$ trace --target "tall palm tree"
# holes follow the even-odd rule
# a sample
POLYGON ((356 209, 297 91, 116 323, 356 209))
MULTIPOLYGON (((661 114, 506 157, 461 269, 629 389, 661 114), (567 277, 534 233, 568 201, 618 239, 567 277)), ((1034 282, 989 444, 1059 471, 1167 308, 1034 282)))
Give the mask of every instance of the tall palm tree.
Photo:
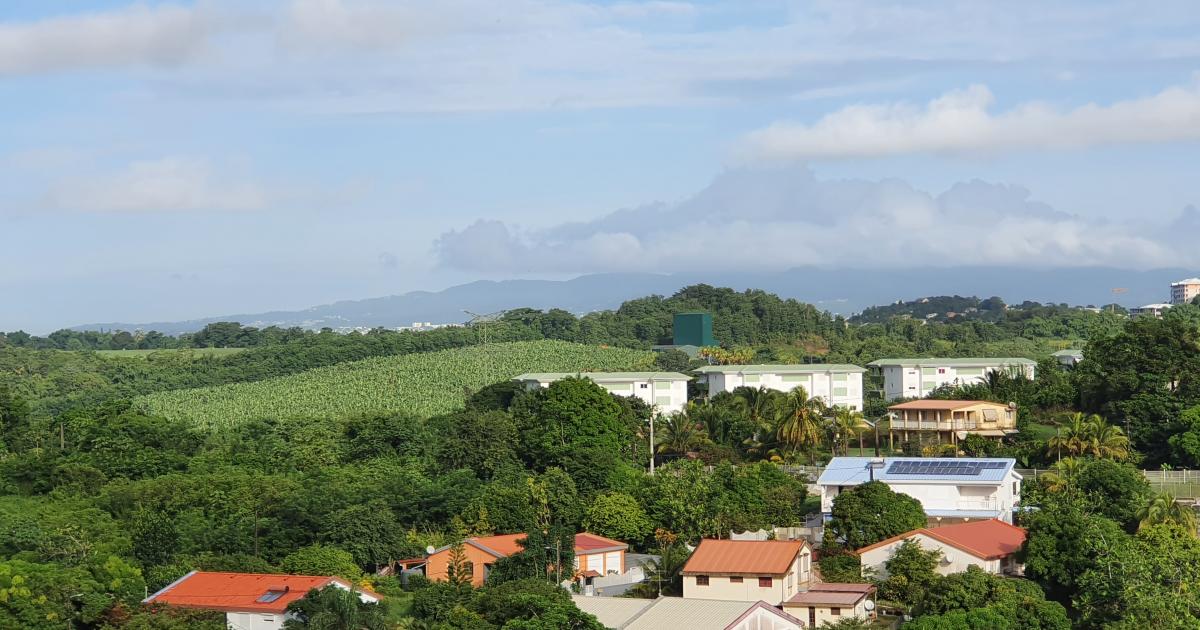
POLYGON ((688 417, 687 413, 677 412, 661 418, 658 422, 659 431, 657 440, 656 451, 662 453, 685 453, 702 443, 705 437, 701 426, 688 417))
POLYGON ((1064 416, 1065 426, 1060 426, 1055 436, 1048 440, 1048 447, 1060 457, 1065 452, 1070 457, 1082 455, 1085 451, 1090 429, 1088 417, 1080 411, 1064 416))
POLYGON ((1052 492, 1060 492, 1066 490, 1071 487, 1083 467, 1083 460, 1073 457, 1069 457, 1060 460, 1053 465, 1050 471, 1044 474, 1044 478, 1047 485, 1047 489, 1052 492))
POLYGON ((1130 441, 1121 428, 1112 425, 1098 415, 1093 415, 1088 418, 1085 447, 1085 452, 1102 459, 1125 460, 1129 455, 1130 441))
POLYGON ((831 426, 836 437, 836 443, 841 446, 843 456, 848 454, 849 446, 851 441, 854 437, 858 437, 861 454, 862 448, 862 439, 865 428, 865 423, 861 413, 839 405, 834 410, 831 426))
POLYGON ((719 444, 728 445, 733 441, 733 424, 728 410, 709 404, 703 404, 695 402, 688 402, 685 412, 692 424, 703 428, 704 432, 710 440, 719 444))
POLYGON ((824 410, 823 405, 819 399, 810 398, 803 387, 795 387, 781 400, 777 410, 775 429, 776 438, 784 447, 793 452, 804 449, 809 450, 811 459, 812 450, 821 443, 822 436, 822 418, 824 410))
POLYGON ((1156 495, 1149 500, 1147 504, 1140 509, 1138 515, 1140 519, 1139 528, 1160 524, 1173 524, 1182 527, 1194 536, 1197 536, 1197 517, 1195 511, 1190 507, 1179 503, 1173 494, 1165 492, 1156 495))

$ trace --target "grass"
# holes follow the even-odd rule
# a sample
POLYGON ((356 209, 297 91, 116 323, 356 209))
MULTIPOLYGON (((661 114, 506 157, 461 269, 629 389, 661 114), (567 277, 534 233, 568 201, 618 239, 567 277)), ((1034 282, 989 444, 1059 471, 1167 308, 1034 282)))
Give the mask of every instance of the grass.
POLYGON ((223 357, 243 352, 247 348, 184 348, 182 349, 144 349, 122 350, 99 350, 95 352, 99 355, 109 357, 134 358, 145 358, 156 353, 166 353, 189 354, 197 356, 206 356, 223 357))

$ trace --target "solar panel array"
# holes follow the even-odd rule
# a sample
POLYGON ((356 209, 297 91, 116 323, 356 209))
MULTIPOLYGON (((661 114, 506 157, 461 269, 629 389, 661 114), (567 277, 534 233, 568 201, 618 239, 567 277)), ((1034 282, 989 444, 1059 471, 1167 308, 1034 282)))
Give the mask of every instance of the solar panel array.
POLYGON ((887 474, 906 475, 919 475, 942 476, 952 475, 967 476, 979 476, 983 470, 1006 468, 1008 464, 1004 462, 990 461, 967 461, 951 459, 933 459, 922 461, 903 461, 893 462, 887 470, 887 474))

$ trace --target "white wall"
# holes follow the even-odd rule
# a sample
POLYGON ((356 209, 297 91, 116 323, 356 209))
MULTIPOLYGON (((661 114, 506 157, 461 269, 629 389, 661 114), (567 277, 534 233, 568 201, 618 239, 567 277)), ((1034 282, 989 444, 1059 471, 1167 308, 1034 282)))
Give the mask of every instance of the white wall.
POLYGON ((690 599, 707 599, 755 602, 760 600, 776 606, 796 594, 811 578, 811 551, 806 547, 793 563, 786 575, 744 575, 736 576, 713 574, 708 576, 710 583, 706 586, 697 585, 696 575, 683 575, 683 597, 690 599), (759 587, 758 577, 772 577, 771 587, 759 587), (742 578, 740 583, 733 581, 738 577, 742 578))
MULTIPOLYGON (((619 396, 635 396, 650 405, 656 405, 661 413, 671 413, 681 411, 686 407, 687 397, 687 380, 653 380, 644 379, 629 381, 617 381, 601 380, 596 383, 607 391, 619 396)), ((524 381, 527 389, 548 388, 552 381, 531 381, 524 381)), ((585 372, 582 376, 589 377, 585 372)))
MULTIPOLYGON (((893 491, 906 494, 920 501, 925 511, 938 510, 992 510, 999 511, 1001 520, 1012 523, 1012 509, 1020 500, 1020 482, 1014 472, 1010 470, 1004 480, 994 485, 957 485, 953 483, 929 483, 885 482, 893 491)), ((821 486, 821 508, 823 513, 831 513, 833 500, 839 493, 839 486, 821 486)))
POLYGON ((788 392, 799 386, 803 387, 810 397, 820 398, 829 406, 841 405, 856 410, 863 409, 863 396, 862 373, 858 372, 769 373, 744 374, 733 372, 708 372, 703 375, 703 380, 707 384, 710 395, 723 391, 731 392, 738 387, 745 386, 756 388, 761 387, 777 391, 788 392), (835 395, 835 390, 845 389, 835 395))
POLYGON ((926 396, 939 386, 952 383, 967 384, 983 382, 986 373, 995 370, 1019 369, 1029 378, 1034 377, 1035 365, 1007 365, 989 364, 977 366, 964 366, 936 365, 919 367, 897 366, 886 366, 882 368, 885 400, 893 400, 899 398, 918 398, 926 396))
POLYGON ((785 619, 762 608, 756 608, 749 616, 736 624, 730 626, 725 630, 803 630, 805 626, 796 624, 785 619))
MULTIPOLYGON (((825 605, 815 606, 815 627, 818 628, 827 622, 832 623, 850 617, 858 617, 865 620, 870 618, 870 612, 866 610, 866 603, 871 598, 865 598, 854 607, 839 607, 839 615, 833 615, 831 607, 825 605)), ((785 612, 800 619, 807 625, 810 618, 809 613, 809 606, 805 605, 784 606, 785 612)))
POLYGON ((285 615, 279 614, 247 613, 227 612, 226 615, 228 627, 232 630, 277 630, 283 627, 285 615))
POLYGON ((882 579, 887 577, 885 564, 905 540, 916 540, 926 551, 935 550, 942 552, 944 560, 934 569, 942 576, 966 571, 969 566, 976 566, 990 573, 1001 573, 1001 561, 980 559, 964 551, 923 534, 918 533, 903 540, 899 540, 862 553, 860 557, 864 571, 869 568, 874 570, 873 576, 882 579))

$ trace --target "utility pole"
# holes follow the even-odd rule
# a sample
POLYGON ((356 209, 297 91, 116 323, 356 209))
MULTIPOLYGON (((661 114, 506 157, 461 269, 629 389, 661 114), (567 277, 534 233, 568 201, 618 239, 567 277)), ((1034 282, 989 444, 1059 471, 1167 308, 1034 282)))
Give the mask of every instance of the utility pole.
POLYGON ((655 454, 654 431, 654 422, 657 412, 652 412, 650 419, 649 446, 650 454, 650 460, 649 465, 650 475, 654 475, 655 471, 655 454))

